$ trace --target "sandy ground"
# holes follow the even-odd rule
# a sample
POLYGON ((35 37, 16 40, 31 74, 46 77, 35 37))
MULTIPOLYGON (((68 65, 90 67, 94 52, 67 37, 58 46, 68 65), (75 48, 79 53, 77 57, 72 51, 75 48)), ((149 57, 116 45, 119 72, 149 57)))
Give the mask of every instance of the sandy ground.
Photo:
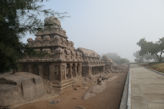
POLYGON ((76 88, 68 88, 57 97, 46 100, 44 100, 33 103, 26 104, 16 108, 17 109, 118 109, 119 107, 120 102, 124 85, 126 74, 127 73, 110 73, 110 78, 103 83, 102 84, 101 86, 94 85, 90 83, 86 86, 85 86, 82 84, 77 85, 76 88))

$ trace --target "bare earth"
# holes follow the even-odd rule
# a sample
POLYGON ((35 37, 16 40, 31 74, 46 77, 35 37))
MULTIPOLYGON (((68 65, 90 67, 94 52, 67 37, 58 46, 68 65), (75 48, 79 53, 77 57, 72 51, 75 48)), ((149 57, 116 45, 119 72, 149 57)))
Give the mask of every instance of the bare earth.
MULTIPOLYGON (((105 83, 105 87, 103 83, 102 86, 102 88, 104 88, 103 90, 99 91, 98 92, 93 90, 87 86, 80 85, 75 89, 70 88, 65 90, 66 91, 62 92, 60 96, 46 100, 43 100, 33 103, 26 104, 16 108, 17 109, 119 109, 119 106, 125 81, 126 73, 110 73, 110 78, 104 82, 105 83), (95 94, 92 94, 94 95, 86 98, 88 99, 84 99, 84 97, 88 92, 92 93, 92 91, 95 94), (95 93, 94 92, 96 92, 98 93, 95 93)), ((96 87, 95 90, 97 87, 96 85, 96 87)))

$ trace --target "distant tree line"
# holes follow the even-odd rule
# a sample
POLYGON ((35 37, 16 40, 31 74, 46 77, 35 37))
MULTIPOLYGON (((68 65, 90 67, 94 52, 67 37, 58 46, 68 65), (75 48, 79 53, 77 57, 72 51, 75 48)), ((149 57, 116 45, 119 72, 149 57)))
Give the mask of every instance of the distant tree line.
POLYGON ((147 41, 143 38, 138 41, 140 42, 137 42, 137 44, 140 48, 140 50, 134 53, 135 58, 136 57, 135 61, 138 62, 152 61, 155 62, 163 62, 164 56, 163 57, 164 49, 164 37, 162 38, 159 39, 159 40, 155 42, 149 41, 147 41))

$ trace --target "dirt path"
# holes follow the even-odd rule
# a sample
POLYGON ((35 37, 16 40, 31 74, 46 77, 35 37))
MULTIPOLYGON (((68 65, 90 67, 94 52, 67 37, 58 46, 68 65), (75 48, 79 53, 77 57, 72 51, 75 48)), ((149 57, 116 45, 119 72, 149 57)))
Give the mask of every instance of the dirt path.
POLYGON ((70 89, 65 90, 59 97, 50 99, 51 100, 46 100, 37 102, 24 105, 17 108, 18 109, 118 109, 122 94, 123 87, 125 80, 126 73, 111 73, 111 77, 113 77, 115 78, 106 82, 106 88, 101 92, 92 97, 89 98, 85 100, 83 99, 82 98, 87 91, 87 88, 85 87, 80 87, 76 90, 70 89))

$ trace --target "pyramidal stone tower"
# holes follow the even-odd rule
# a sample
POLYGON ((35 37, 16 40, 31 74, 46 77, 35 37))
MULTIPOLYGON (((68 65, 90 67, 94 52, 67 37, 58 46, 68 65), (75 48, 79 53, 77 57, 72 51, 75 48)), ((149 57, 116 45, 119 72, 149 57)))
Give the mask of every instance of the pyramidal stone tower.
POLYGON ((67 36, 65 30, 62 29, 60 21, 55 17, 53 16, 45 19, 44 24, 44 28, 36 33, 36 36, 35 40, 34 40, 30 38, 28 40, 27 39, 29 48, 31 48, 40 53, 44 53, 47 54, 41 57, 31 56, 27 56, 22 59, 19 61, 20 65, 19 71, 24 71, 33 73, 39 75, 43 78, 52 82, 54 87, 56 87, 62 89, 71 85, 73 81, 72 80, 73 78, 81 76, 82 72, 82 55, 79 51, 74 48, 74 43, 71 41, 69 41, 67 36))

